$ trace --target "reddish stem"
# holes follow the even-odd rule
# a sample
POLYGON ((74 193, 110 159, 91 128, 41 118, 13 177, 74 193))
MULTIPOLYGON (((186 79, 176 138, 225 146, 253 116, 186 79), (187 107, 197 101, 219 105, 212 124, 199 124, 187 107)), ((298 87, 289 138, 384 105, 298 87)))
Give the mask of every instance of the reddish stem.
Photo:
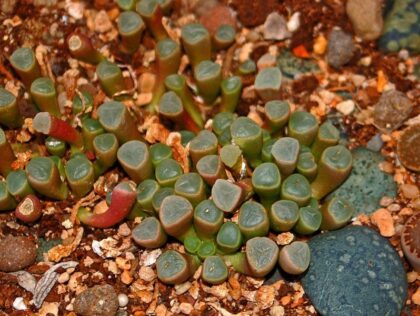
POLYGON ((197 133, 202 130, 201 129, 194 121, 189 114, 189 113, 184 110, 183 114, 182 115, 182 123, 185 128, 186 129, 195 133, 197 133))
POLYGON ((47 112, 39 112, 35 117, 33 121, 33 126, 36 131, 50 136, 55 138, 75 145, 78 147, 83 147, 83 139, 80 133, 73 127, 65 121, 57 118, 47 112))
POLYGON ((99 214, 95 214, 83 208, 80 208, 77 215, 78 218, 82 223, 92 227, 99 228, 107 228, 111 227, 120 222, 128 215, 136 199, 136 192, 134 187, 127 183, 121 183, 116 186, 112 192, 111 201, 110 205, 107 211, 103 213, 99 214))

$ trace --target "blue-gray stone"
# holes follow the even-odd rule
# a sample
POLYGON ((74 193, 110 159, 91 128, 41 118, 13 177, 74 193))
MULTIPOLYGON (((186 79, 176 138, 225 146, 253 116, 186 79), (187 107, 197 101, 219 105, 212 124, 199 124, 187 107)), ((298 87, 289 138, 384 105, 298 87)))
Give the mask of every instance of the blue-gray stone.
POLYGON ((383 33, 379 41, 379 47, 383 50, 389 52, 396 52, 403 48, 408 49, 416 53, 420 53, 420 1, 416 0, 395 0, 392 8, 385 18, 383 33))
POLYGON ((388 241, 371 228, 359 226, 349 226, 343 229, 316 236, 309 241, 312 256, 310 266, 307 273, 301 280, 306 293, 315 307, 321 315, 334 316, 396 316, 400 314, 407 296, 407 284, 405 271, 397 253, 388 241))
POLYGON ((379 152, 383 146, 383 142, 381 136, 381 134, 377 134, 371 138, 366 145, 366 148, 372 151, 379 152))
POLYGON ((372 151, 362 147, 352 150, 353 164, 352 170, 349 176, 343 184, 336 190, 331 193, 328 197, 338 196, 352 203, 356 211, 355 215, 362 214, 368 214, 372 213, 379 208, 379 201, 384 195, 393 198, 397 195, 397 186, 392 176, 380 170, 379 165, 384 159, 380 153, 372 151))
POLYGON ((288 50, 283 50, 279 55, 277 62, 277 66, 281 71, 283 75, 291 79, 294 79, 300 75, 317 72, 319 71, 319 67, 314 61, 302 59, 295 56, 288 50))

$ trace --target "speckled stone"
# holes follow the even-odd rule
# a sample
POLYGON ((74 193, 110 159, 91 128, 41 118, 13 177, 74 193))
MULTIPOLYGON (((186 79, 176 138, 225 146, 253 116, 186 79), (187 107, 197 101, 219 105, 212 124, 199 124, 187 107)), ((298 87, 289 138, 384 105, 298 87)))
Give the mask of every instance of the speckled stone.
POLYGON ((37 252, 35 243, 27 237, 21 236, 15 236, 7 235, 6 237, 0 240, 0 271, 7 272, 13 272, 21 270, 29 266, 35 262, 37 252))
POLYGON ((383 33, 379 41, 379 48, 388 52, 396 52, 403 48, 408 49, 416 53, 420 53, 420 2, 417 0, 395 0, 394 4, 391 10, 387 15, 385 19, 383 33))
POLYGON ((379 202, 384 195, 393 198, 397 195, 397 186, 393 179, 392 175, 385 173, 379 169, 379 165, 384 159, 380 153, 374 152, 360 146, 359 148, 352 150, 353 162, 352 170, 349 176, 343 184, 336 190, 329 195, 329 197, 338 196, 352 203, 355 209, 355 215, 363 213, 370 214, 380 207, 379 202))
POLYGON ((277 65, 280 69, 283 75, 290 79, 294 79, 303 74, 318 72, 319 69, 316 63, 312 60, 299 58, 293 55, 290 51, 286 50, 282 50, 277 59, 277 65))
POLYGON ((340 29, 333 29, 330 34, 328 40, 327 60, 329 65, 337 69, 346 64, 352 59, 354 53, 355 47, 353 43, 352 36, 346 33, 340 29))
POLYGON ((103 285, 98 285, 88 289, 79 294, 76 298, 74 304, 74 309, 76 313, 85 316, 114 316, 118 310, 119 304, 117 295, 113 287, 108 284, 103 285))
POLYGON ((359 226, 350 226, 343 229, 319 235, 313 238, 309 242, 312 257, 309 269, 302 281, 305 292, 321 315, 344 316, 396 316, 400 314, 407 295, 407 283, 404 269, 397 253, 388 241, 371 228, 359 226))

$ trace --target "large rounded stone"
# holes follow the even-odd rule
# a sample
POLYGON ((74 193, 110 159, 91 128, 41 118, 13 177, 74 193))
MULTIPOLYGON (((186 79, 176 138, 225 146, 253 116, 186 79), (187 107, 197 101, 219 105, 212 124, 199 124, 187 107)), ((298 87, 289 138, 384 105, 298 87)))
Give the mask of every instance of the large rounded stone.
POLYGON ((117 295, 114 289, 111 285, 105 284, 107 285, 98 285, 88 289, 79 294, 76 298, 74 304, 74 309, 76 313, 85 316, 113 316, 116 314, 119 304, 117 295))
POLYGON ((377 39, 381 34, 383 26, 382 9, 382 0, 348 0, 346 4, 346 11, 349 18, 353 26, 353 28, 356 34, 363 39, 368 41, 377 39))
POLYGON ((330 232, 316 236, 309 241, 312 258, 308 273, 303 277, 302 282, 305 291, 318 311, 323 315, 344 316, 367 316, 400 315, 403 306, 407 295, 407 285, 405 272, 399 257, 389 242, 372 229, 360 226, 350 226, 341 230, 330 232))
POLYGON ((9 235, 4 238, 0 240, 0 271, 7 272, 13 272, 21 270, 29 266, 35 262, 37 251, 36 244, 27 237, 21 236, 16 237, 9 235))
POLYGON ((360 146, 359 148, 352 150, 353 162, 352 170, 349 176, 341 186, 329 195, 329 197, 338 196, 348 201, 354 206, 356 213, 355 215, 363 213, 368 214, 372 213, 380 207, 379 202, 383 196, 394 198, 397 192, 397 186, 393 179, 392 175, 386 173, 380 170, 379 164, 385 160, 380 153, 374 152, 360 146))

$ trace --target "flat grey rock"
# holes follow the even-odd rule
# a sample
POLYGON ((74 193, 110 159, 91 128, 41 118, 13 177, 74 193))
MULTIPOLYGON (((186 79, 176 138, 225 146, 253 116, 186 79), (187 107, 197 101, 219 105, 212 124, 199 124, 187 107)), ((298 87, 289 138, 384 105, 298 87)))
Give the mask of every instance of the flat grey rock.
POLYGON ((321 315, 342 316, 396 316, 400 314, 407 296, 407 288, 406 275, 399 256, 389 242, 372 229, 360 226, 349 226, 343 229, 319 235, 309 241, 312 258, 308 272, 301 280, 306 293, 315 307, 321 315))

